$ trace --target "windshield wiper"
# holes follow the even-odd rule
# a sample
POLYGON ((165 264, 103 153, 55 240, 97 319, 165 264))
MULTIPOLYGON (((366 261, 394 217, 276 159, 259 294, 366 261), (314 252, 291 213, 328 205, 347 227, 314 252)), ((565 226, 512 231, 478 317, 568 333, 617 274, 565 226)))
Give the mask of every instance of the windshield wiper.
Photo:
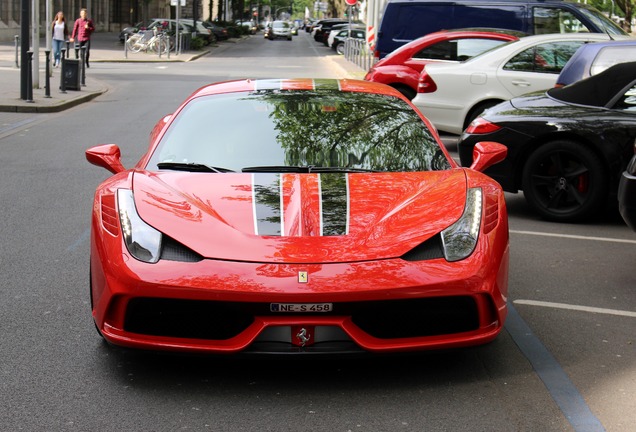
POLYGON ((288 173, 306 173, 310 172, 313 167, 309 166, 277 166, 274 165, 270 166, 259 166, 245 167, 240 171, 251 173, 256 172, 275 173, 279 172, 288 173))
POLYGON ((241 172, 252 172, 279 173, 277 172, 286 173, 351 173, 374 172, 380 172, 375 170, 359 168, 339 167, 330 167, 314 166, 308 165, 310 166, 262 166, 244 167, 241 172))
POLYGON ((361 168, 347 167, 312 167, 310 172, 325 173, 369 173, 382 172, 377 170, 361 168))
POLYGON ((210 166, 205 164, 197 163, 169 162, 161 162, 156 165, 160 169, 168 169, 181 171, 198 172, 226 173, 235 171, 225 168, 210 166))

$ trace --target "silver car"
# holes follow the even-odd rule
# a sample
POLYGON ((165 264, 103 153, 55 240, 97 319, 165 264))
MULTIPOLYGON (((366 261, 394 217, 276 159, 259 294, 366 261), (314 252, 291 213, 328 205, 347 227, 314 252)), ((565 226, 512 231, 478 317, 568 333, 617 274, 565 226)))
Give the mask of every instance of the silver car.
POLYGON ((268 36, 269 40, 273 40, 276 38, 285 38, 288 40, 292 40, 292 33, 291 31, 292 27, 290 23, 285 21, 274 21, 271 26, 268 36))

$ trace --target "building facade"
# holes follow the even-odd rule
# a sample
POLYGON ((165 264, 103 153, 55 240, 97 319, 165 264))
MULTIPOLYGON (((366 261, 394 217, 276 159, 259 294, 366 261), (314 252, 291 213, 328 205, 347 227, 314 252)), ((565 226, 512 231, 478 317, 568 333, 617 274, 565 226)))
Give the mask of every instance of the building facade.
MULTIPOLYGON (((49 27, 47 15, 51 20, 59 10, 63 12, 70 28, 79 16, 80 8, 88 8, 88 17, 93 20, 97 31, 119 32, 125 27, 144 20, 154 18, 174 18, 176 14, 176 7, 171 5, 169 0, 9 0, 0 0, 0 41, 12 41, 16 35, 20 36, 22 2, 27 1, 30 9, 31 16, 39 16, 40 36, 44 38, 45 32, 49 27), (35 2, 37 4, 36 11, 32 10, 35 2)), ((210 0, 198 0, 199 19, 206 20, 210 18, 210 0)), ((185 6, 180 7, 180 18, 193 18, 193 0, 186 0, 185 6)), ((33 28, 32 21, 29 26, 33 28)), ((215 5, 212 10, 217 10, 215 5)))

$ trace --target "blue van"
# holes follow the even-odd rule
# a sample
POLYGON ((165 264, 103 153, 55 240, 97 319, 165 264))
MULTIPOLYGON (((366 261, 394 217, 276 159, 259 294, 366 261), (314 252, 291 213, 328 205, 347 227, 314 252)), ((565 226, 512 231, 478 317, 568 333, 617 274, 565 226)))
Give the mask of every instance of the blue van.
POLYGON ((626 35, 627 33, 596 9, 585 4, 567 1, 551 0, 454 0, 450 1, 438 0, 388 0, 381 21, 376 43, 375 56, 381 58, 404 44, 424 35, 437 31, 464 28, 497 28, 515 30, 528 34, 566 33, 579 32, 606 33, 612 35, 626 35))

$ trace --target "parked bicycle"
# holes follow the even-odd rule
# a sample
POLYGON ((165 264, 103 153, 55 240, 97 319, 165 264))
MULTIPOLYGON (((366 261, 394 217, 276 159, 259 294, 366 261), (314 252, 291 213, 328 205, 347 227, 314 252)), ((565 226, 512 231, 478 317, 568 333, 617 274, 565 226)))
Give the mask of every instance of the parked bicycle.
POLYGON ((149 51, 163 54, 167 54, 170 49, 173 49, 171 44, 169 35, 166 32, 158 31, 156 27, 153 30, 141 31, 135 34, 129 36, 126 42, 128 50, 135 53, 142 51, 146 52, 149 51))

